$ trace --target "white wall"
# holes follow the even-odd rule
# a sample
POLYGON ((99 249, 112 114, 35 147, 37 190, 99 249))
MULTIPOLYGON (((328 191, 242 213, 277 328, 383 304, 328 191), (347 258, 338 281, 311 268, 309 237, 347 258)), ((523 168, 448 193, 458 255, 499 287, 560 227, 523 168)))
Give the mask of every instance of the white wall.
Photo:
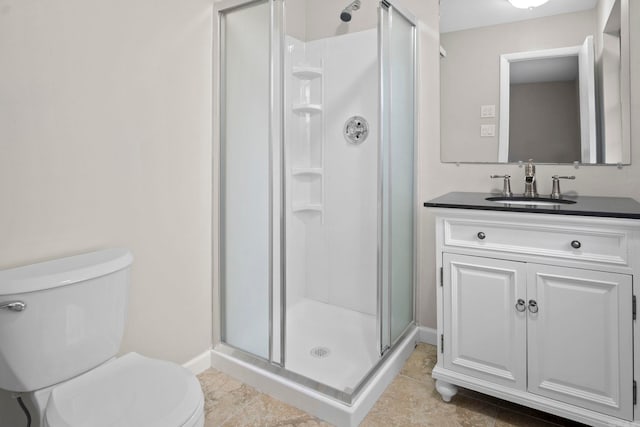
POLYGON ((347 23, 341 21, 340 14, 345 7, 353 0, 302 0, 306 2, 306 32, 307 40, 314 40, 339 35, 373 29, 377 28, 378 7, 379 1, 375 0, 362 0, 360 9, 356 11, 352 12, 352 20, 347 23))
POLYGON ((148 0, 47 0, 1 0, 0 5, 0 194, 0 269, 105 247, 120 246, 130 248, 135 256, 128 318, 122 352, 134 351, 183 363, 206 350, 211 344, 211 56, 212 8, 210 1, 148 0))
POLYGON ((300 83, 297 79, 287 77, 289 84, 286 107, 288 136, 286 143, 289 155, 287 171, 288 186, 290 190, 288 208, 302 196, 300 189, 307 182, 313 183, 311 199, 320 201, 320 177, 291 177, 289 168, 300 166, 323 166, 324 196, 322 214, 311 212, 287 212, 287 271, 288 303, 295 303, 298 297, 305 297, 373 315, 376 313, 377 213, 377 146, 378 142, 377 73, 377 31, 372 29, 364 31, 310 41, 305 44, 288 37, 290 61, 323 67, 323 77, 312 81, 310 88, 312 103, 323 101, 323 112, 310 117, 310 124, 322 124, 322 128, 312 129, 310 141, 305 118, 287 110, 291 104, 300 102, 298 90, 300 83), (347 143, 342 133, 345 120, 354 115, 362 116, 369 122, 370 132, 368 139, 357 145, 347 143), (309 153, 314 151, 313 160, 309 160, 309 153), (304 143, 312 146, 301 150, 304 143), (304 49, 305 55, 301 58, 300 51, 304 49))
POLYGON ((377 30, 368 30, 312 42, 308 44, 324 43, 326 77, 325 86, 326 121, 325 126, 325 220, 324 229, 327 234, 327 266, 328 302, 369 314, 376 314, 377 216, 377 146, 378 142, 377 73, 377 30), (369 136, 364 142, 357 144, 348 143, 343 136, 343 129, 346 119, 356 115, 364 117, 369 123, 369 136))

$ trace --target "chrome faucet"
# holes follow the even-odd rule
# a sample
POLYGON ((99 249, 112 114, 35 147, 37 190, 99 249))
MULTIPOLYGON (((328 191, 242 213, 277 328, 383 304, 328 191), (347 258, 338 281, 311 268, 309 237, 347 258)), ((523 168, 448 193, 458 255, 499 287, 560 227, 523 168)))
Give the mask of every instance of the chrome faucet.
POLYGON ((535 166, 532 159, 528 159, 528 163, 525 167, 525 186, 524 197, 528 197, 533 198, 538 197, 537 187, 535 173, 535 166))
POLYGON ((511 176, 507 174, 505 175, 490 175, 490 178, 502 178, 504 179, 503 183, 503 187, 502 196, 506 197, 510 197, 514 196, 511 190, 510 180, 511 176))
POLYGON ((567 179, 572 180, 576 178, 575 176, 561 176, 555 175, 553 176, 552 177, 552 192, 550 196, 550 198, 554 199, 558 199, 562 198, 559 181, 561 179, 567 179))

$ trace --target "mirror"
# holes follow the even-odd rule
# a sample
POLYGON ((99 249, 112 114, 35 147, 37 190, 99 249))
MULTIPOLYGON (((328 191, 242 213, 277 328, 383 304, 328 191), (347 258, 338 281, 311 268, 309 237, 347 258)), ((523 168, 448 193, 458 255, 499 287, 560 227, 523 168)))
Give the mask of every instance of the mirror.
POLYGON ((550 0, 542 6, 531 9, 517 9, 506 0, 441 0, 441 76, 441 160, 445 162, 466 163, 516 163, 531 158, 537 163, 630 164, 629 25, 629 0, 550 0))

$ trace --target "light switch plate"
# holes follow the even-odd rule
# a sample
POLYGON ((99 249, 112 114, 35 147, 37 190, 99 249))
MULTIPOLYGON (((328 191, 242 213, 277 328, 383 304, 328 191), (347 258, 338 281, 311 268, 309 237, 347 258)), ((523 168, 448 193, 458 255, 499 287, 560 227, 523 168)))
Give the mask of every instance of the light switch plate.
POLYGON ((495 125, 493 124, 483 124, 482 126, 481 124, 480 135, 482 137, 495 137, 495 125))
POLYGON ((481 118, 491 118, 495 117, 495 105, 482 105, 481 108, 481 118))

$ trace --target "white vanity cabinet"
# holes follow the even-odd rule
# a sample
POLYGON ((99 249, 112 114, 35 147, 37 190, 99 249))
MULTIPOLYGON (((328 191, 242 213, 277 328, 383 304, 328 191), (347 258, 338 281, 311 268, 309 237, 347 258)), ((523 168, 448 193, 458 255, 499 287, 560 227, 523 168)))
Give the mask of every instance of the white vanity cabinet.
POLYGON ((592 425, 640 425, 634 422, 635 395, 634 364, 635 304, 633 280, 639 265, 640 247, 638 243, 640 224, 639 220, 564 215, 435 208, 438 279, 438 362, 433 372, 437 388, 447 402, 456 392, 458 385, 592 425))

